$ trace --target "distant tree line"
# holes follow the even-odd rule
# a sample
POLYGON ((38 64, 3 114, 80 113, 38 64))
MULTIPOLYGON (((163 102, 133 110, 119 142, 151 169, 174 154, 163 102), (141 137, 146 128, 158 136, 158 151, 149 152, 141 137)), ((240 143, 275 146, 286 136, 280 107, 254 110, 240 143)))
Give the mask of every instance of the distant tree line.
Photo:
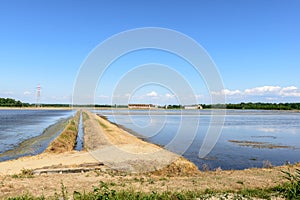
POLYGON ((205 109, 248 109, 267 110, 300 110, 300 103, 250 103, 252 102, 247 103, 241 102, 243 103, 233 104, 223 104, 207 105, 203 104, 202 107, 205 109))
MULTIPOLYGON (((248 109, 269 110, 300 110, 300 103, 250 103, 252 102, 247 103, 241 102, 243 103, 231 104, 215 104, 211 105, 207 104, 201 104, 202 108, 205 109, 248 109)), ((103 105, 98 104, 94 105, 72 105, 75 107, 87 107, 106 108, 128 108, 128 105, 109 105, 107 104, 103 105)), ((185 107, 182 105, 165 105, 163 106, 158 106, 158 108, 173 109, 182 109, 185 107)), ((41 104, 42 107, 66 107, 71 106, 68 104, 41 104)), ((33 106, 35 105, 34 103, 33 106)))
MULTIPOLYGON (((207 104, 201 104, 202 108, 205 109, 246 109, 267 110, 300 110, 300 103, 250 103, 252 102, 247 103, 241 102, 243 103, 231 104, 232 103, 226 104, 215 104, 211 105, 207 104)), ((33 107, 37 105, 35 104, 24 103, 20 101, 10 98, 0 98, 0 107, 33 107)), ((96 107, 101 108, 99 107, 106 108, 128 108, 128 106, 126 105, 103 105, 97 104, 95 105, 72 105, 75 107, 96 107)), ((68 107, 71 105, 69 104, 39 104, 39 106, 44 107, 68 107)), ((165 105, 163 106, 158 106, 158 108, 173 109, 182 109, 185 107, 182 105, 165 105)))
POLYGON ((3 107, 27 107, 31 105, 27 103, 22 103, 21 101, 9 98, 0 98, 0 106, 3 107))

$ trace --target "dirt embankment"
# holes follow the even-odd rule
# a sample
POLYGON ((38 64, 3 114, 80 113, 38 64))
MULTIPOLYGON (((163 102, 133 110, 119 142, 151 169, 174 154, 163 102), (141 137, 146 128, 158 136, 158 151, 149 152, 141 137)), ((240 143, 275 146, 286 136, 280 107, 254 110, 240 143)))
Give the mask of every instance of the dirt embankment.
POLYGON ((78 127, 80 115, 80 111, 77 111, 76 115, 72 118, 69 121, 69 122, 65 128, 62 132, 55 140, 51 142, 47 149, 44 151, 47 153, 58 153, 69 152, 73 150, 76 144, 76 140, 78 133, 78 127))
POLYGON ((166 150, 158 146, 144 141, 131 134, 106 120, 93 113, 85 112, 84 122, 85 130, 85 145, 93 157, 102 162, 113 170, 138 173, 148 173, 148 172, 173 176, 176 175, 193 175, 199 173, 198 168, 192 163, 184 158, 166 150))

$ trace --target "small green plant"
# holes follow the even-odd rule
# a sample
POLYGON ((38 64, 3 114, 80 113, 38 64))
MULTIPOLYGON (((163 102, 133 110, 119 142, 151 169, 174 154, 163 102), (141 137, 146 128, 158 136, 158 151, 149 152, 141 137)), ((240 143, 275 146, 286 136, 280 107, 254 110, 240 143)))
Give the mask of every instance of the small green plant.
POLYGON ((61 191, 63 200, 68 200, 68 193, 66 188, 63 183, 62 181, 61 183, 61 191))
POLYGON ((158 180, 163 181, 167 181, 167 179, 168 178, 162 177, 158 180))
POLYGON ((33 171, 34 170, 28 169, 23 169, 22 168, 21 173, 17 174, 14 174, 10 177, 15 178, 34 178, 33 171))
MULTIPOLYGON (((244 188, 246 189, 242 189, 242 190, 237 192, 236 195, 237 195, 236 197, 247 197, 248 199, 252 199, 254 197, 262 199, 271 199, 272 196, 276 194, 274 193, 273 189, 250 189, 244 188)), ((234 198, 236 199, 238 198, 234 198)), ((246 198, 242 198, 244 199, 246 198)))
POLYGON ((142 176, 139 180, 142 185, 145 181, 145 180, 142 176))
MULTIPOLYGON (((133 191, 133 189, 125 190, 115 190, 110 187, 116 184, 112 182, 107 182, 100 181, 99 185, 93 188, 91 192, 85 192, 73 191, 73 197, 69 196, 66 188, 62 182, 61 185, 61 191, 59 194, 55 192, 54 197, 48 198, 51 199, 64 200, 68 199, 81 200, 107 200, 111 199, 124 200, 130 199, 141 200, 153 200, 157 199, 162 200, 167 200, 171 199, 173 200, 196 199, 234 199, 238 200, 258 198, 261 199, 266 199, 270 200, 274 197, 279 197, 280 194, 284 194, 286 199, 299 199, 299 190, 294 192, 290 197, 286 192, 292 188, 287 188, 287 186, 291 187, 289 182, 289 185, 284 185, 279 187, 262 189, 249 189, 245 188, 239 191, 219 191, 208 189, 204 191, 183 191, 174 191, 176 192, 169 191, 159 192, 155 189, 150 192, 133 191)), ((43 197, 35 197, 30 194, 24 194, 18 197, 10 198, 12 200, 43 200, 47 198, 43 197)), ((284 172, 288 179, 294 183, 295 179, 299 187, 300 171, 299 169, 295 175, 289 172, 284 172)), ((145 183, 151 179, 150 178, 145 180, 145 183)), ((124 182, 122 184, 126 185, 124 182)))
POLYGON ((110 182, 109 185, 111 186, 115 186, 118 185, 114 182, 110 182))
POLYGON ((284 196, 288 199, 300 199, 300 169, 296 169, 296 172, 294 173, 289 172, 291 171, 281 171, 284 175, 284 176, 288 181, 288 183, 284 184, 280 189, 284 196))
POLYGON ((43 200, 47 199, 43 196, 37 197, 35 197, 30 194, 25 194, 19 197, 11 197, 7 199, 9 200, 43 200))

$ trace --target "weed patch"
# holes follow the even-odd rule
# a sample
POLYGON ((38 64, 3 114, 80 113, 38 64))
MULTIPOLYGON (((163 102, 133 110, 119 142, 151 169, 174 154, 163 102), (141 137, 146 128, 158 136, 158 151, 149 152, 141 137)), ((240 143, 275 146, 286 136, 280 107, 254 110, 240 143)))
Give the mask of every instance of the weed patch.
POLYGON ((30 169, 22 169, 20 174, 14 174, 10 177, 15 178, 34 178, 33 171, 30 169))
POLYGON ((300 169, 296 169, 296 172, 294 173, 289 172, 291 171, 281 171, 284 175, 284 176, 288 181, 288 182, 277 188, 283 195, 285 197, 288 199, 300 199, 300 169))
POLYGON ((76 140, 78 133, 78 127, 80 115, 80 111, 78 111, 75 116, 71 119, 70 118, 69 122, 65 128, 62 132, 55 140, 51 142, 49 146, 46 150, 46 152, 56 153, 60 153, 64 152, 71 151, 73 150, 76 144, 76 140))

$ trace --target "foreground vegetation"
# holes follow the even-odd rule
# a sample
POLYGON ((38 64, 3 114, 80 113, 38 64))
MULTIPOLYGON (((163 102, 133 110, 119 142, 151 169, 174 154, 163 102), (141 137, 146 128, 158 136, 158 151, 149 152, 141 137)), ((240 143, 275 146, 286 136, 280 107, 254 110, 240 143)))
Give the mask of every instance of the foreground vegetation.
POLYGON ((73 193, 69 193, 63 183, 61 183, 61 191, 57 193, 57 191, 51 198, 47 198, 43 196, 37 197, 27 194, 21 196, 9 198, 11 200, 20 200, 57 199, 61 199, 65 200, 70 199, 79 200, 114 199, 122 200, 133 199, 139 200, 156 199, 164 200, 171 199, 177 200, 182 199, 209 199, 213 197, 219 199, 251 199, 255 198, 264 199, 271 199, 275 197, 294 200, 300 199, 300 171, 298 168, 294 174, 289 171, 282 171, 283 177, 287 179, 288 182, 282 184, 275 187, 264 189, 249 189, 245 188, 238 191, 213 191, 208 189, 204 191, 182 191, 174 192, 168 191, 160 192, 153 191, 148 193, 131 190, 114 190, 115 183, 111 182, 104 183, 106 182, 101 181, 97 187, 93 187, 93 190, 90 192, 82 192, 74 191, 73 193))

